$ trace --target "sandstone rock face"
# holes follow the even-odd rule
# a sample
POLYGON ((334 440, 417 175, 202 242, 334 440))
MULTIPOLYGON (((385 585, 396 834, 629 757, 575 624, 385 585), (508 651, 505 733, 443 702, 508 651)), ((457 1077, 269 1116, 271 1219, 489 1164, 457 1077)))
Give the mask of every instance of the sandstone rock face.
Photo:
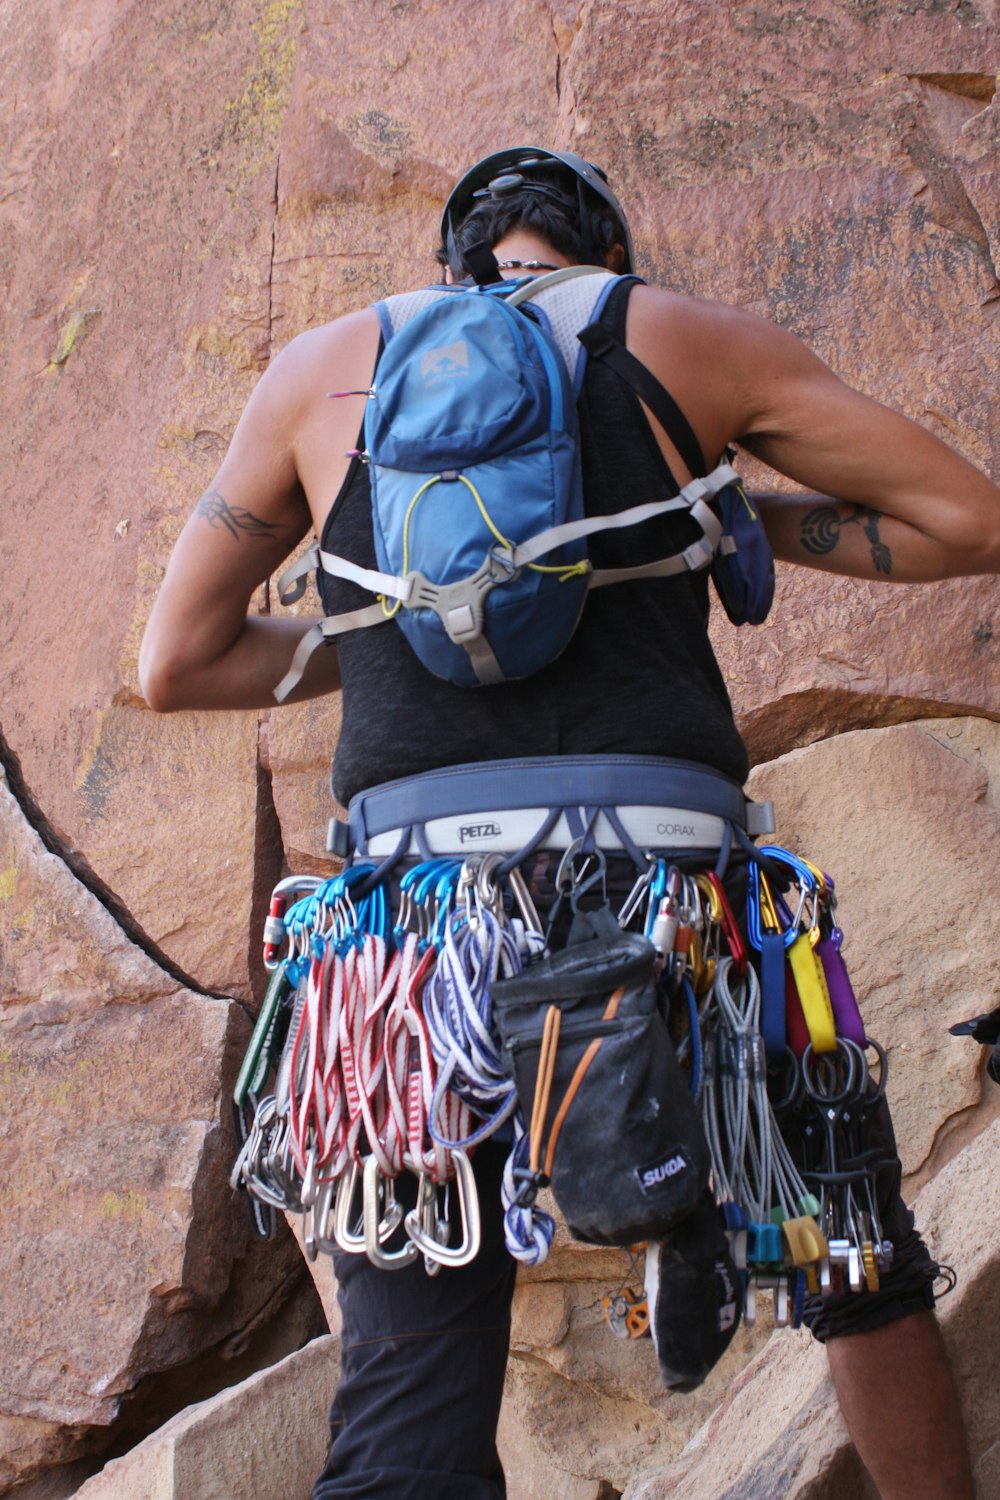
MULTIPOLYGON (((196 984, 191 990, 141 951, 3 803, 0 837, 1 1075, 11 1108, 0 1189, 9 1225, 3 1287, 2 1485, 95 1447, 134 1384, 268 1317, 289 1249, 233 1264, 245 1237, 226 1192, 221 1083, 248 1031, 243 1004, 259 986, 259 915, 281 869, 326 869, 327 767, 340 725, 336 701, 269 714, 152 716, 138 695, 137 646, 172 545, 193 502, 209 483, 260 371, 298 331, 434 276, 435 227, 448 189, 469 162, 511 140, 572 149, 605 165, 629 213, 644 275, 767 315, 805 339, 847 379, 919 420, 992 473, 1000 471, 994 404, 1000 206, 995 7, 982 0, 708 6, 687 0, 515 0, 501 7, 371 0, 362 26, 351 0, 9 0, 0 12, 0 397, 4 412, 0 521, 7 615, 1 646, 4 730, 60 839, 83 852, 134 921, 196 984)), ((764 794, 779 802, 779 833, 837 877, 850 964, 874 1034, 890 1045, 891 1089, 906 1167, 956 1208, 933 1207, 945 1259, 970 1214, 963 1165, 996 1106, 980 1086, 975 1046, 946 1037, 949 1022, 997 1003, 988 899, 999 812, 997 580, 885 588, 784 568, 772 618, 756 632, 715 623, 715 641, 764 794)), ((745 1333, 702 1391, 680 1403, 659 1391, 650 1347, 617 1345, 600 1322, 600 1296, 624 1274, 621 1259, 559 1237, 548 1264, 522 1282, 504 1425, 512 1500, 605 1500, 612 1492, 752 1495, 753 1476, 774 1467, 789 1495, 867 1495, 829 1404, 821 1356, 802 1339, 745 1333), (801 1413, 798 1437, 784 1426, 783 1408, 801 1413)), ((985 1486, 988 1482, 984 1332, 969 1301, 951 1314, 985 1486)), ((751 485, 772 488, 775 477, 740 457, 751 485)))
POLYGON ((10 579, 4 649, 4 728, 51 820, 66 838, 93 854, 95 867, 152 934, 207 987, 247 993, 248 860, 255 844, 256 730, 251 720, 153 721, 138 695, 135 665, 142 627, 183 515, 206 484, 230 436, 233 422, 269 355, 270 205, 273 201, 275 109, 287 86, 286 4, 217 6, 194 0, 169 8, 75 0, 71 6, 15 2, 0 17, 5 142, 1 224, 3 404, 20 415, 5 437, 3 549, 24 570, 10 579), (201 913, 221 899, 232 936, 207 940, 201 913), (151 880, 149 830, 155 825, 158 870, 151 880))
POLYGON ((113 1461, 75 1493, 86 1500, 180 1500, 184 1495, 199 1500, 249 1500, 255 1496, 281 1496, 283 1500, 310 1500, 313 1480, 325 1461, 327 1447, 326 1414, 339 1356, 339 1340, 330 1336, 313 1341, 302 1350, 217 1397, 182 1412, 124 1458, 113 1461))
POLYGON ((944 1260, 951 1258, 959 1277, 958 1287, 941 1307, 945 1329, 963 1399, 963 1407, 974 1455, 976 1480, 981 1500, 995 1500, 1000 1494, 1000 1477, 995 1460, 997 1439, 996 1394, 1000 1372, 998 1356, 1000 1325, 995 1297, 991 1293, 997 1274, 996 1224, 1000 1210, 1000 1186, 997 1181, 996 1162, 1000 1139, 1000 1126, 995 1121, 923 1189, 916 1202, 916 1213, 927 1228, 927 1239, 933 1254, 944 1260))
POLYGON ((258 1322, 291 1270, 287 1253, 236 1263, 247 1252, 247 1225, 226 1184, 232 1143, 221 1112, 223 1077, 230 1077, 250 1030, 240 1006, 184 989, 128 938, 103 905, 42 842, 3 779, 0 788, 0 1082, 3 1094, 0 1190, 5 1231, 0 1259, 0 1326, 3 1330, 0 1424, 3 1436, 0 1488, 96 1446, 140 1381, 241 1337, 258 1322))

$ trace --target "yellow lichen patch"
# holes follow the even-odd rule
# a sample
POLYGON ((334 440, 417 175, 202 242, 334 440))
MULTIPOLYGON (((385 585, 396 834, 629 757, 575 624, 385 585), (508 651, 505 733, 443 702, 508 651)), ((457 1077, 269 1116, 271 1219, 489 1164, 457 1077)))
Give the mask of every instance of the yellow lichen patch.
POLYGON ((124 1220, 135 1224, 146 1225, 160 1223, 160 1217, 155 1211, 149 1201, 137 1193, 130 1191, 122 1193, 107 1191, 100 1200, 99 1211, 102 1218, 124 1220))
POLYGON ((8 854, 8 865, 0 871, 0 900, 6 901, 12 898, 15 891, 17 882, 17 869, 14 849, 11 847, 8 854))
POLYGON ((240 369, 254 369, 253 361, 244 339, 223 333, 220 329, 211 325, 206 325, 189 333, 189 342, 197 352, 205 353, 224 360, 240 369))
POLYGON ((16 939, 20 938, 30 932, 35 923, 35 908, 30 905, 15 913, 11 921, 11 936, 16 939))
POLYGON ((226 104, 227 132, 237 140, 262 142, 275 138, 280 128, 290 91, 297 50, 297 39, 301 24, 301 0, 272 0, 262 7, 262 15, 253 25, 259 47, 257 62, 250 70, 241 96, 226 104))
POLYGON ((72 314, 67 322, 60 330, 59 341, 55 351, 50 358, 48 368, 53 369, 62 367, 87 336, 93 324, 101 315, 101 309, 85 309, 72 314))
POLYGON ((56 1111, 63 1109, 68 1105, 73 1094, 73 1086, 70 1079, 62 1079, 49 1089, 46 1101, 47 1106, 56 1111))

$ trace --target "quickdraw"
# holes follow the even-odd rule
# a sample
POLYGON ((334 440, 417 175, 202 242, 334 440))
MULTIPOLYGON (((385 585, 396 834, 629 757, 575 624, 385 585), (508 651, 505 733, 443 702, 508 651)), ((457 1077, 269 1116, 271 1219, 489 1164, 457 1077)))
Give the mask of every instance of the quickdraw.
MULTIPOLYGON (((524 1121, 491 1015, 491 987, 545 952, 545 937, 521 877, 493 856, 425 859, 401 876, 393 923, 388 886, 372 865, 351 866, 329 881, 295 876, 276 887, 265 926, 263 952, 272 976, 233 1094, 241 1145, 232 1179, 249 1193, 257 1233, 269 1233, 277 1210, 303 1213, 307 1252, 364 1252, 379 1267, 396 1270, 421 1258, 429 1274, 477 1254, 481 1226, 469 1156, 503 1126, 513 1133, 502 1188, 506 1240, 511 1254, 530 1265, 545 1260, 555 1225, 524 1187, 543 1179, 555 1143, 524 1121), (405 1212, 395 1189, 404 1172, 417 1177, 416 1205, 405 1212)), ((714 1190, 744 1288, 745 1321, 754 1321, 758 1291, 773 1292, 776 1322, 799 1324, 807 1295, 876 1288, 893 1255, 880 1225, 874 1182, 881 1155, 868 1130, 887 1078, 885 1052, 867 1038, 842 956, 833 882, 810 862, 770 844, 750 861, 745 937, 716 874, 691 874, 651 856, 619 912, 620 925, 646 935, 656 951, 661 1001, 709 1142, 714 1190), (794 1159, 782 1131, 791 1124, 804 1147, 794 1159)), ((640 1338, 650 1325, 647 1302, 633 1290, 641 1248, 633 1246, 623 1282, 604 1298, 605 1317, 617 1335, 640 1338)), ((556 883, 560 899, 604 888, 604 860, 575 846, 564 857, 556 883)))
MULTIPOLYGON (((275 1209, 303 1213, 306 1252, 363 1251, 380 1269, 401 1269, 422 1255, 428 1273, 470 1261, 480 1248, 480 1217, 468 1153, 513 1118, 514 1144, 507 1170, 512 1186, 525 1129, 490 1026, 490 984, 518 969, 544 942, 524 887, 515 890, 517 916, 507 914, 495 876, 498 858, 465 861, 437 859, 415 866, 402 877, 397 923, 390 927, 388 891, 372 866, 358 865, 327 881, 294 878, 275 889, 265 929, 265 960, 274 973, 233 1094, 242 1143, 231 1180, 250 1194, 257 1232, 270 1232, 275 1209), (416 1208, 404 1214, 394 1188, 403 1171, 417 1176, 416 1208), (455 1232, 449 1212, 457 1205, 455 1232)), ((514 1207, 514 1187, 505 1195, 510 1251, 524 1260, 543 1259, 555 1231, 550 1216, 514 1207)))

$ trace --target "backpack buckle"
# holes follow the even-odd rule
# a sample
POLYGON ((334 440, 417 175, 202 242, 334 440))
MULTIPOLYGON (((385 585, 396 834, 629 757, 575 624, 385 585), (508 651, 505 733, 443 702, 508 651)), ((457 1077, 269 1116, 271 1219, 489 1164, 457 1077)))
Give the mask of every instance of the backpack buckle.
POLYGON ((454 643, 462 645, 481 636, 483 631, 485 598, 494 587, 515 577, 518 570, 513 567, 512 552, 496 546, 486 556, 480 567, 468 578, 444 585, 435 583, 417 570, 407 576, 413 585, 409 599, 404 602, 407 609, 429 608, 438 615, 449 637, 454 643))

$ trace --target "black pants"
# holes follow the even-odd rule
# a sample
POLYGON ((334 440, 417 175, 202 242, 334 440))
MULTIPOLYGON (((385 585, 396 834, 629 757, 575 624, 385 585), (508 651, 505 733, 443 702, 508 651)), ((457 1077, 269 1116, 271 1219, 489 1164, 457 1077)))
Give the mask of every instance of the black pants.
MULTIPOLYGON (((342 1315, 342 1375, 330 1415, 332 1442, 328 1462, 314 1489, 314 1500, 340 1500, 501 1500, 507 1492, 495 1442, 509 1345, 510 1309, 516 1266, 504 1247, 500 1183, 509 1146, 486 1141, 473 1157, 482 1217, 482 1248, 474 1261, 466 1267, 443 1267, 435 1277, 426 1275, 422 1258, 400 1272, 377 1269, 364 1254, 337 1254, 334 1259, 342 1315)), ((416 1178, 405 1172, 397 1184, 397 1197, 411 1207, 415 1198, 416 1178)))

